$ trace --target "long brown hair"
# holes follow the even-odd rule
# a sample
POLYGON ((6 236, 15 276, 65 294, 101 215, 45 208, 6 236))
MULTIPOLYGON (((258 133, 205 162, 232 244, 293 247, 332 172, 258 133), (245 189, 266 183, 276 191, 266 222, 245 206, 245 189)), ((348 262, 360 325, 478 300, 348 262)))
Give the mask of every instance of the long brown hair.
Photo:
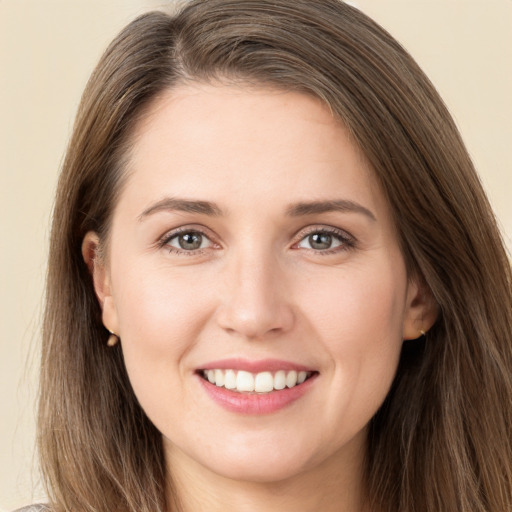
POLYGON ((359 11, 337 0, 205 0, 189 2, 175 17, 158 11, 144 15, 128 25, 107 49, 86 87, 61 174, 53 218, 44 327, 39 422, 39 451, 50 498, 55 511, 111 511, 156 512, 175 508, 165 500, 166 478, 160 435, 137 403, 126 374, 120 346, 109 349, 92 283, 80 250, 84 233, 94 229, 104 241, 108 237, 109 221, 124 179, 123 166, 134 125, 156 95, 185 81, 237 81, 299 91, 321 98, 347 127, 370 162, 391 207, 409 273, 423 278, 439 307, 438 321, 424 339, 405 344, 398 371, 389 396, 370 424, 366 469, 368 496, 373 510, 388 512, 499 512, 512 511, 512 300, 510 267, 493 214, 453 121, 435 89, 405 50, 384 30, 359 11))

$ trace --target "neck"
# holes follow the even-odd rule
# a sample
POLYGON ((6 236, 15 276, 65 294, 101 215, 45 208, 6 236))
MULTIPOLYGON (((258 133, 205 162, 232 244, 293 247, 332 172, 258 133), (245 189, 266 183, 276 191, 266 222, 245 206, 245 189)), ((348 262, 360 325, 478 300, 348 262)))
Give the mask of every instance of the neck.
POLYGON ((307 469, 284 480, 268 482, 251 482, 224 477, 197 463, 175 447, 168 450, 166 455, 168 467, 171 468, 169 482, 169 503, 180 503, 170 510, 182 512, 194 512, 198 510, 207 510, 211 512, 293 512, 297 510, 331 512, 368 512, 364 504, 366 495, 363 483, 364 446, 355 446, 351 453, 346 453, 341 458, 338 453, 316 466, 307 469))

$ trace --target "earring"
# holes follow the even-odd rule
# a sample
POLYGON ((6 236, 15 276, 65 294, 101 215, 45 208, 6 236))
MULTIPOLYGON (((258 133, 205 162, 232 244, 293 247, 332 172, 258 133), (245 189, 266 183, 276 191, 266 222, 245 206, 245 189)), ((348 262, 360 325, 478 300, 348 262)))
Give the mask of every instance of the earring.
POLYGON ((108 339, 107 344, 108 347, 112 347, 116 345, 117 344, 119 340, 119 336, 117 335, 112 331, 108 329, 110 335, 108 339))
POLYGON ((422 336, 426 336, 426 332, 425 331, 421 329, 420 331, 420 335, 422 336))

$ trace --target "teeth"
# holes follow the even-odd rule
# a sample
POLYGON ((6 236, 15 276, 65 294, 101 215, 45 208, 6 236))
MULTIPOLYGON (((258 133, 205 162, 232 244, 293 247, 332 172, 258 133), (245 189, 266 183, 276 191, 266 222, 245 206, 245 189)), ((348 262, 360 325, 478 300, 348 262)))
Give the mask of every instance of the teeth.
POLYGON ((274 379, 270 372, 263 372, 257 374, 255 378, 255 382, 254 391, 261 393, 267 393, 273 390, 274 386, 274 379))
POLYGON ((300 384, 302 383, 306 380, 307 376, 307 372, 303 371, 300 371, 298 374, 297 379, 297 383, 300 384))
POLYGON ((286 386, 289 388, 294 387, 297 383, 297 372, 295 371, 289 371, 286 377, 286 386))
POLYGON ((277 390, 281 390, 285 388, 286 386, 286 373, 283 371, 277 371, 274 377, 274 388, 277 390))
POLYGON ((248 372, 243 371, 239 371, 237 375, 236 382, 236 387, 237 391, 241 391, 250 392, 254 391, 254 378, 252 374, 248 372))
POLYGON ((219 369, 215 370, 215 384, 218 386, 223 386, 225 382, 224 373, 222 370, 217 370, 219 369))
POLYGON ((216 386, 221 387, 239 392, 245 392, 268 393, 274 390, 282 390, 286 388, 291 388, 303 383, 313 373, 304 371, 297 372, 293 370, 289 371, 280 370, 274 373, 267 371, 254 374, 244 371, 237 371, 230 369, 226 370, 216 369, 210 369, 202 372, 204 378, 216 386))
MULTIPOLYGON (((228 370, 225 372, 224 379, 224 387, 228 389, 235 389, 236 387, 236 375, 234 371, 232 370, 228 370)), ((218 385, 216 381, 215 385, 222 386, 221 382, 218 385)))

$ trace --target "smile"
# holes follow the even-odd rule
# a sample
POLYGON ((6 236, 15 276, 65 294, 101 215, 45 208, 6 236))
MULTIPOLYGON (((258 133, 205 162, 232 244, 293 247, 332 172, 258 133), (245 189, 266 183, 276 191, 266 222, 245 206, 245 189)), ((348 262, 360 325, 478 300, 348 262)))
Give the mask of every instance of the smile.
POLYGON ((289 388, 293 388, 302 384, 312 376, 314 372, 309 371, 279 370, 274 372, 268 371, 253 373, 246 371, 230 369, 209 369, 200 371, 200 375, 206 380, 218 387, 241 393, 270 393, 274 391, 280 391, 289 388))

